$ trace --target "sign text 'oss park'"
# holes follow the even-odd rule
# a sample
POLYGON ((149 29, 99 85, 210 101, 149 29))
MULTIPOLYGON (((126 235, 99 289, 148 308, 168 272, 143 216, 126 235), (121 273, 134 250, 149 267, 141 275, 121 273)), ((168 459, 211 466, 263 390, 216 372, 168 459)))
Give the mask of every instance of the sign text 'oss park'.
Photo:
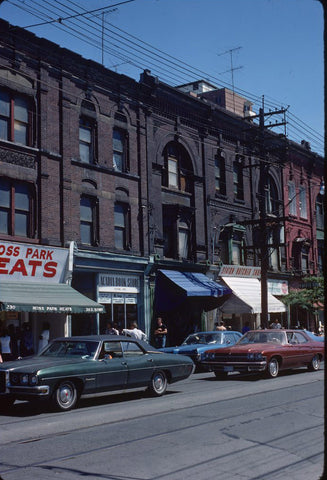
POLYGON ((7 281, 18 282, 25 280, 39 282, 44 282, 59 283, 63 282, 68 256, 68 250, 59 248, 51 248, 43 246, 5 242, 0 242, 0 278, 7 281))

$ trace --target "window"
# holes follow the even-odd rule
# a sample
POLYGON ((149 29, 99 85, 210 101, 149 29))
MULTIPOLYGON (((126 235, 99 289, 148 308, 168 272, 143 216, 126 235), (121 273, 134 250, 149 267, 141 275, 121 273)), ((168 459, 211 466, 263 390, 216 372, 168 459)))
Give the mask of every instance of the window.
POLYGON ((128 161, 127 150, 127 136, 126 132, 117 128, 113 128, 113 167, 116 171, 123 172, 128 171, 128 164, 127 159, 128 161))
POLYGON ((189 257, 189 239, 190 235, 189 228, 186 222, 180 221, 179 223, 178 238, 179 258, 182 259, 188 259, 189 257))
POLYGON ((323 197, 320 193, 317 197, 316 204, 316 219, 317 229, 323 230, 324 228, 324 210, 323 197))
POLYGON ((306 219, 307 219, 307 199, 306 188, 303 186, 300 187, 299 195, 299 199, 300 217, 306 219))
POLYGON ((126 204, 116 202, 114 209, 114 218, 115 240, 115 248, 123 250, 130 250, 129 220, 129 206, 126 204))
POLYGON ((232 226, 228 226, 222 229, 222 231, 219 237, 219 242, 220 258, 223 263, 228 264, 240 265, 244 264, 244 255, 243 251, 244 243, 245 227, 237 224, 233 224, 232 226))
POLYGON ((29 102, 23 97, 18 95, 14 95, 4 91, 0 91, 0 139, 6 140, 25 145, 31 145, 31 110, 29 102))
POLYGON ((193 188, 192 187, 193 168, 190 159, 188 155, 181 145, 171 141, 166 147, 164 151, 164 171, 162 179, 162 185, 169 188, 191 193, 193 188))
POLYGON ((80 228, 81 242, 82 244, 95 246, 98 242, 97 225, 97 199, 93 197, 82 196, 80 202, 80 228))
POLYGON ((288 187, 288 200, 289 210, 289 214, 295 216, 297 215, 296 198, 296 192, 295 185, 293 182, 289 182, 288 187))
POLYGON ((225 160, 221 153, 220 153, 215 156, 215 186, 216 194, 226 195, 226 181, 225 164, 225 160))
POLYGON ((235 199, 239 200, 243 200, 244 198, 243 177, 243 167, 242 162, 238 159, 234 161, 233 166, 233 175, 234 195, 235 199))
POLYGON ((277 230, 272 230, 268 231, 268 242, 269 248, 268 246, 269 258, 269 268, 273 270, 278 270, 279 268, 279 253, 280 235, 279 228, 275 229, 277 230))
POLYGON ((0 233, 6 235, 26 237, 33 237, 34 229, 33 207, 34 201, 34 197, 31 186, 28 184, 14 181, 7 179, 0 179, 0 233))
POLYGON ((186 208, 184 209, 177 206, 170 206, 168 205, 163 208, 163 226, 164 248, 164 256, 168 258, 188 260, 191 258, 192 250, 192 239, 191 235, 192 229, 192 212, 186 208))
POLYGON ((279 212, 278 192, 277 189, 276 185, 273 179, 269 176, 267 180, 266 190, 265 191, 266 213, 268 214, 277 216, 279 212))
POLYGON ((79 130, 79 155, 82 162, 90 164, 95 163, 95 126, 94 122, 87 119, 83 117, 80 117, 79 130))

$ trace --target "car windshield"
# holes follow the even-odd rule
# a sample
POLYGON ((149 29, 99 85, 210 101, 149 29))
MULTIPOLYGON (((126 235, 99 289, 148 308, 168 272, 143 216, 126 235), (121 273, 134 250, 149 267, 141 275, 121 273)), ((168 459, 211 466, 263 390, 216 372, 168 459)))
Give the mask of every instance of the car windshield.
POLYGON ((190 335, 186 338, 182 345, 203 344, 218 344, 222 343, 222 334, 218 332, 217 333, 213 332, 210 333, 198 333, 190 335))
POLYGON ((243 344, 264 343, 268 343, 281 344, 283 345, 287 343, 287 338, 285 332, 276 331, 272 330, 273 331, 251 331, 246 333, 238 342, 238 344, 243 344))
POLYGON ((75 358, 88 356, 86 357, 94 358, 96 352, 98 348, 99 342, 93 341, 72 341, 58 340, 50 343, 46 350, 41 353, 41 356, 50 357, 70 357, 74 356, 75 358))

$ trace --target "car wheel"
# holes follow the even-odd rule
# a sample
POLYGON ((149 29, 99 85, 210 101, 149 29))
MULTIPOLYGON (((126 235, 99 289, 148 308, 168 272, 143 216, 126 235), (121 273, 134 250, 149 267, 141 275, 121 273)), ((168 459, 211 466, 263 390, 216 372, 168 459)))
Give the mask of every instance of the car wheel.
POLYGON ((279 370, 279 364, 277 359, 276 358, 272 358, 269 362, 267 368, 267 374, 269 378, 275 378, 278 376, 279 370))
POLYGON ((77 389, 75 385, 72 381, 66 380, 60 383, 55 390, 52 397, 52 402, 54 406, 57 410, 67 411, 75 407, 78 399, 78 393, 77 389))
POLYGON ((315 355, 312 359, 308 367, 309 370, 313 371, 317 371, 319 370, 321 361, 319 356, 317 355, 315 355))
POLYGON ((216 379, 221 380, 226 379, 228 375, 228 373, 226 372, 222 372, 216 371, 214 372, 216 379))
POLYGON ((160 371, 158 371, 153 374, 149 388, 149 391, 151 395, 156 396, 160 396, 164 394, 167 388, 167 378, 164 372, 160 371))

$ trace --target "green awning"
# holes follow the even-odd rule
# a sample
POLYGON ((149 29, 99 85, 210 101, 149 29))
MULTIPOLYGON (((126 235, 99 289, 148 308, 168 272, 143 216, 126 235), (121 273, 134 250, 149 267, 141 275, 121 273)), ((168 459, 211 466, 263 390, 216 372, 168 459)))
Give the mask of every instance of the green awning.
POLYGON ((21 311, 37 313, 61 313, 65 314, 80 313, 104 313, 104 307, 96 302, 90 299, 66 284, 54 284, 26 282, 6 282, 1 281, 0 284, 0 310, 5 311, 13 311, 17 312, 21 311))

